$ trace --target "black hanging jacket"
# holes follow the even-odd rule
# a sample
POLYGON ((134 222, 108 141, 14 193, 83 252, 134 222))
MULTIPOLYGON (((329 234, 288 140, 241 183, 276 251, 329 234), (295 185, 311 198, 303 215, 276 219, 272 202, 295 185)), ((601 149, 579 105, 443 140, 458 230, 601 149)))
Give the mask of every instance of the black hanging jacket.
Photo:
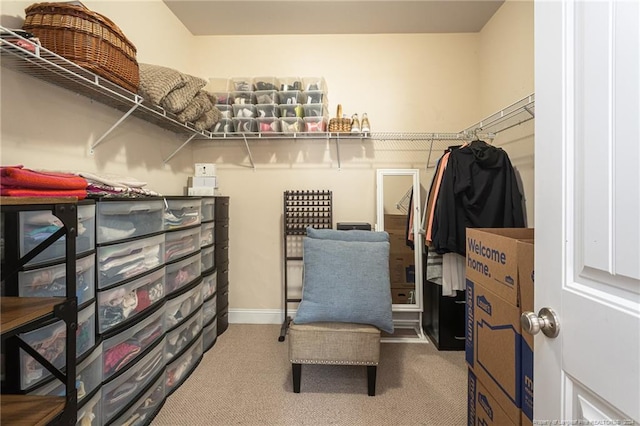
POLYGON ((519 190, 514 170, 506 152, 482 141, 477 140, 462 148, 452 150, 443 176, 435 212, 433 245, 438 253, 454 252, 466 256, 465 236, 467 227, 479 228, 508 228, 525 226, 522 204, 522 195, 519 190))

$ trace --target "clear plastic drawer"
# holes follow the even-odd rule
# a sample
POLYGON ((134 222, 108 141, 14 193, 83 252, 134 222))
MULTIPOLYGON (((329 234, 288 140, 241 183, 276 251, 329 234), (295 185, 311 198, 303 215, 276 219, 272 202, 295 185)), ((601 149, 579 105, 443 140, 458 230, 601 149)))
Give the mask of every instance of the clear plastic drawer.
POLYGON ((180 261, 166 265, 166 284, 165 291, 167 295, 169 295, 184 287, 199 277, 201 273, 201 255, 199 251, 198 253, 180 261))
MULTIPOLYGON (((20 256, 25 255, 62 227, 62 222, 48 210, 41 211, 25 211, 19 213, 20 231, 19 235, 20 241, 20 256)), ((87 253, 95 248, 95 237, 96 215, 95 204, 78 205, 77 212, 77 223, 76 254, 87 253)), ((66 255, 66 237, 63 236, 26 264, 31 265, 65 259, 66 255)))
POLYGON ((165 237, 164 234, 123 243, 115 244, 107 246, 98 247, 97 251, 98 275, 98 288, 101 289, 124 280, 135 277, 153 269, 163 264, 164 254, 164 243, 165 237))
POLYGON ((216 292, 217 284, 217 271, 213 271, 213 272, 203 277, 202 286, 203 302, 207 300, 216 292))
MULTIPOLYGON (((77 399, 79 403, 101 385, 102 381, 102 346, 98 345, 86 359, 76 366, 76 381, 77 399)), ((53 381, 30 392, 29 395, 40 395, 65 396, 65 384, 58 380, 53 381)))
POLYGON ((77 421, 76 426, 98 426, 102 424, 102 394, 100 388, 95 395, 89 400, 80 405, 77 412, 77 421))
POLYGON ((206 325, 210 323, 216 315, 217 311, 217 296, 214 296, 213 298, 203 303, 203 323, 206 325))
POLYGON ((164 309, 160 308, 154 313, 137 324, 103 341, 103 379, 106 380, 114 374, 122 370, 155 342, 163 336, 165 331, 164 322, 164 309))
POLYGON ((200 237, 200 228, 197 227, 187 229, 178 231, 167 232, 165 235, 165 243, 164 247, 165 251, 164 258, 165 262, 169 262, 186 256, 199 250, 201 244, 200 237))
POLYGON ((130 401, 135 400, 148 383, 149 383, 162 371, 165 365, 164 356, 164 348, 165 344, 163 340, 147 354, 125 372, 113 380, 103 384, 102 391, 102 400, 103 424, 105 424, 113 417, 130 401))
POLYGON ((149 424, 149 421, 160 408, 165 398, 165 384, 164 375, 161 375, 151 387, 137 399, 137 401, 123 414, 113 421, 112 425, 136 425, 149 424))
POLYGON ((202 304, 202 282, 193 288, 178 296, 166 302, 165 309, 165 318, 166 330, 169 330, 178 325, 193 312, 199 308, 202 304))
POLYGON ((201 202, 202 222, 213 221, 215 218, 215 198, 211 197, 202 197, 201 202))
MULTIPOLYGON (((66 328, 63 321, 57 321, 39 329, 20 334, 20 337, 56 367, 61 368, 65 365, 66 347, 66 328)), ((78 327, 76 333, 76 358, 80 357, 95 345, 95 304, 91 304, 78 313, 78 327)), ((20 349, 21 389, 26 389, 52 375, 51 373, 32 357, 20 349)))
POLYGON ((166 230, 180 228, 200 224, 201 220, 201 201, 199 198, 181 199, 169 199, 165 199, 167 208, 164 213, 164 226, 166 230))
MULTIPOLYGON (((18 272, 19 297, 62 297, 66 296, 66 264, 59 264, 57 265, 26 271, 18 272)), ((95 255, 91 254, 82 258, 76 259, 76 293, 78 300, 78 307, 94 298, 95 290, 95 255)))
POLYGON ((210 325, 204 327, 203 332, 203 350, 206 351, 212 347, 215 342, 217 338, 217 321, 213 321, 210 325))
POLYGON ((206 248, 202 249, 201 254, 201 271, 208 271, 215 267, 214 245, 206 248))
POLYGON ((165 288, 165 268, 160 269, 121 286, 98 292, 97 300, 98 308, 98 322, 99 332, 103 333, 115 326, 146 311, 147 309, 155 304, 164 300, 165 288))
POLYGON ((205 247, 211 245, 215 242, 215 222, 209 222, 201 224, 200 243, 200 247, 205 247))
POLYGON ((135 200, 119 201, 103 200, 97 203, 97 243, 103 243, 110 242, 157 233, 163 230, 163 216, 164 204, 161 199, 156 200, 136 199, 135 200))
POLYGON ((96 342, 96 337, 95 333, 96 327, 96 304, 94 303, 81 310, 78 314, 78 324, 76 334, 76 357, 79 357, 85 354, 89 350, 95 346, 96 342))
POLYGON ((201 358, 203 351, 203 342, 201 335, 186 352, 166 366, 165 377, 166 392, 167 394, 172 391, 175 387, 183 382, 188 376, 201 358))
POLYGON ((202 309, 199 309, 191 318, 173 330, 166 334, 165 360, 167 363, 183 350, 186 347, 196 338, 202 329, 203 323, 202 309))

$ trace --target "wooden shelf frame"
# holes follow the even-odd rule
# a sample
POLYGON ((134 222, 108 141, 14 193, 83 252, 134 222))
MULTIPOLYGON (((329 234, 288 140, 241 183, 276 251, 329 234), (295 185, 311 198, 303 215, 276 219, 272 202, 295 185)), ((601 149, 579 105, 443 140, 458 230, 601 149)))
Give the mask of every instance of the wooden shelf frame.
POLYGON ((19 362, 20 348, 30 355, 57 378, 65 384, 65 397, 23 395, 20 386, 20 368, 8 368, 2 390, 0 420, 2 424, 42 425, 54 422, 64 425, 75 425, 77 418, 77 391, 75 387, 76 361, 77 302, 76 291, 76 270, 77 199, 73 197, 49 198, 9 197, 0 197, 0 209, 5 217, 4 228, 5 239, 17 249, 5 251, 4 265, 1 272, 8 296, 0 298, 0 328, 2 344, 5 349, 5 361, 19 362), (66 292, 65 297, 39 298, 22 298, 17 295, 17 274, 25 264, 63 236, 65 237, 66 292), (66 325, 65 360, 64 370, 54 366, 45 358, 20 338, 20 333, 37 329, 45 323, 56 318, 62 320, 66 325), (62 222, 62 228, 22 257, 17 252, 19 221, 20 212, 48 210, 62 222))

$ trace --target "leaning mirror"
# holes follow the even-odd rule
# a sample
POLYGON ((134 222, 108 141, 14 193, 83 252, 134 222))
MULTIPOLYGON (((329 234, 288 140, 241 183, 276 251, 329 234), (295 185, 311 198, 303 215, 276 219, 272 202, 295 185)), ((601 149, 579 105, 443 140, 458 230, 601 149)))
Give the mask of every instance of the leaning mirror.
POLYGON ((390 241, 390 255, 389 264, 394 323, 395 328, 413 330, 418 336, 422 336, 421 320, 422 312, 422 266, 423 240, 420 232, 421 224, 421 213, 419 169, 377 169, 377 207, 376 230, 389 232, 390 241))

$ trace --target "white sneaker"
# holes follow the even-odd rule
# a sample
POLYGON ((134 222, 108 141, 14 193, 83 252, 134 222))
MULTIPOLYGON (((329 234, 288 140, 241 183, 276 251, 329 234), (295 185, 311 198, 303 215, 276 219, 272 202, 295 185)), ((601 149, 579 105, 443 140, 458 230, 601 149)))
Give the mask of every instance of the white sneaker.
POLYGON ((351 134, 352 133, 359 133, 361 132, 360 128, 360 124, 357 113, 352 116, 351 134))
POLYGON ((364 133, 370 133, 370 124, 366 113, 363 113, 362 120, 362 124, 361 131, 364 133))

